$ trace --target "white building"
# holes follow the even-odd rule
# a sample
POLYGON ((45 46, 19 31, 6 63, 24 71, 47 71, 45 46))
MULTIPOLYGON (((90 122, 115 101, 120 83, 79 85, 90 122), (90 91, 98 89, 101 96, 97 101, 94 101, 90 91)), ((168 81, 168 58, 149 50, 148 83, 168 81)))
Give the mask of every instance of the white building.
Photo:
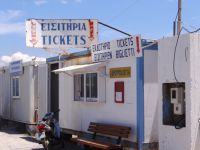
POLYGON ((200 35, 196 33, 194 34, 188 34, 180 35, 180 38, 176 37, 163 38, 158 41, 158 61, 159 91, 159 150, 198 150, 200 146, 200 130, 199 126, 200 110, 200 59, 200 35))
MULTIPOLYGON (((44 83, 41 79, 44 75, 45 74, 41 74, 38 70, 39 70, 38 64, 39 65, 45 64, 45 62, 32 61, 23 63, 20 62, 22 61, 14 61, 14 65, 12 70, 10 66, 1 67, 0 70, 0 114, 1 118, 9 120, 23 123, 28 124, 35 124, 38 120, 38 103, 42 101, 44 101, 40 99, 39 101, 40 95, 42 99, 42 95, 46 92, 44 88, 43 91, 38 91, 39 86, 37 85, 42 85, 38 82, 40 81, 44 83), (15 72, 16 67, 17 68, 21 68, 18 71, 20 72, 15 72)), ((39 114, 39 115, 43 115, 44 113, 43 114, 39 114)), ((47 76, 44 77, 47 78, 47 76)))
MULTIPOLYGON (((59 83, 56 83, 59 87, 57 92, 59 93, 58 98, 60 111, 59 116, 59 122, 64 131, 70 133, 75 133, 72 131, 80 131, 87 132, 87 129, 90 122, 98 122, 129 126, 131 127, 131 134, 129 138, 125 143, 124 141, 125 146, 131 148, 139 146, 141 148, 149 147, 153 145, 156 147, 156 143, 158 142, 158 112, 157 108, 158 98, 158 82, 157 61, 158 57, 157 46, 156 44, 148 46, 142 50, 142 57, 133 57, 135 56, 117 59, 112 59, 107 62, 92 63, 92 59, 90 51, 85 51, 72 54, 66 57, 56 57, 47 59, 47 63, 51 66, 53 63, 60 67, 55 72, 59 73, 59 83)), ((144 40, 142 42, 142 47, 151 44, 144 40)), ((50 82, 55 84, 52 80, 50 77, 50 82)), ((53 85, 49 86, 51 90, 53 85)))

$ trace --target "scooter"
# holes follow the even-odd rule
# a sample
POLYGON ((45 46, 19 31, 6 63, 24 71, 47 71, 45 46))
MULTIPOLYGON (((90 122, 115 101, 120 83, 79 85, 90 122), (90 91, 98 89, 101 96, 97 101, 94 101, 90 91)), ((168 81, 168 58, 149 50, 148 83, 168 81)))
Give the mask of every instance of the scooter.
POLYGON ((35 136, 37 141, 41 144, 42 144, 45 150, 48 150, 53 146, 62 144, 61 145, 64 149, 64 142, 62 137, 61 139, 61 129, 58 122, 55 118, 55 113, 59 112, 59 109, 58 111, 52 112, 45 114, 45 115, 42 119, 42 121, 38 121, 40 122, 36 125, 36 134, 35 136))

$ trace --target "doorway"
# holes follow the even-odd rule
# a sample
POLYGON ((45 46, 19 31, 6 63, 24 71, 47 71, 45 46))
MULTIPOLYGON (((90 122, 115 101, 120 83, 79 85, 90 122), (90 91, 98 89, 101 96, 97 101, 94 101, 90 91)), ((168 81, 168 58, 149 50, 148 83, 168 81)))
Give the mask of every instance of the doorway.
MULTIPOLYGON (((59 69, 59 63, 54 63, 56 64, 50 64, 50 111, 53 112, 57 111, 59 108, 59 75, 54 73, 55 72, 51 72, 54 70, 59 69)), ((59 112, 55 114, 55 118, 59 121, 59 112)))

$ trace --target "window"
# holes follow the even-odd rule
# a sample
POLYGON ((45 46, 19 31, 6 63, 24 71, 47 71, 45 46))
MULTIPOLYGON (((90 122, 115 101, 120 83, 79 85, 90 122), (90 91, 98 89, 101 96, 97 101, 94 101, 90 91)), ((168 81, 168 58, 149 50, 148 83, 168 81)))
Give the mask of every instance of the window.
POLYGON ((12 80, 12 97, 15 98, 19 98, 20 94, 20 90, 19 87, 20 89, 19 77, 13 77, 12 80))
POLYGON ((79 75, 75 75, 74 78, 74 100, 77 101, 84 101, 84 75, 82 74, 77 74, 79 75))
POLYGON ((78 74, 74 75, 74 100, 77 101, 84 101, 84 97, 85 98, 87 102, 97 102, 98 100, 98 74, 96 73, 87 73, 85 74, 78 74))
POLYGON ((97 78, 97 73, 87 73, 86 76, 86 101, 97 101, 98 93, 97 89, 98 85, 97 78))

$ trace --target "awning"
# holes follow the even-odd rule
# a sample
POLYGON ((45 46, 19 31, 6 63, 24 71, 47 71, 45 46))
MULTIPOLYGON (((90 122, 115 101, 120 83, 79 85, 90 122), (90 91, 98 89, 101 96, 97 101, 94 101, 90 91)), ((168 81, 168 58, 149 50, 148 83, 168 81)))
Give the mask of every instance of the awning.
POLYGON ((94 70, 92 71, 97 70, 97 68, 104 66, 106 66, 106 63, 104 62, 100 63, 94 63, 90 64, 76 65, 66 67, 51 71, 55 73, 60 73, 65 72, 72 71, 83 70, 81 69, 86 70, 94 70))

